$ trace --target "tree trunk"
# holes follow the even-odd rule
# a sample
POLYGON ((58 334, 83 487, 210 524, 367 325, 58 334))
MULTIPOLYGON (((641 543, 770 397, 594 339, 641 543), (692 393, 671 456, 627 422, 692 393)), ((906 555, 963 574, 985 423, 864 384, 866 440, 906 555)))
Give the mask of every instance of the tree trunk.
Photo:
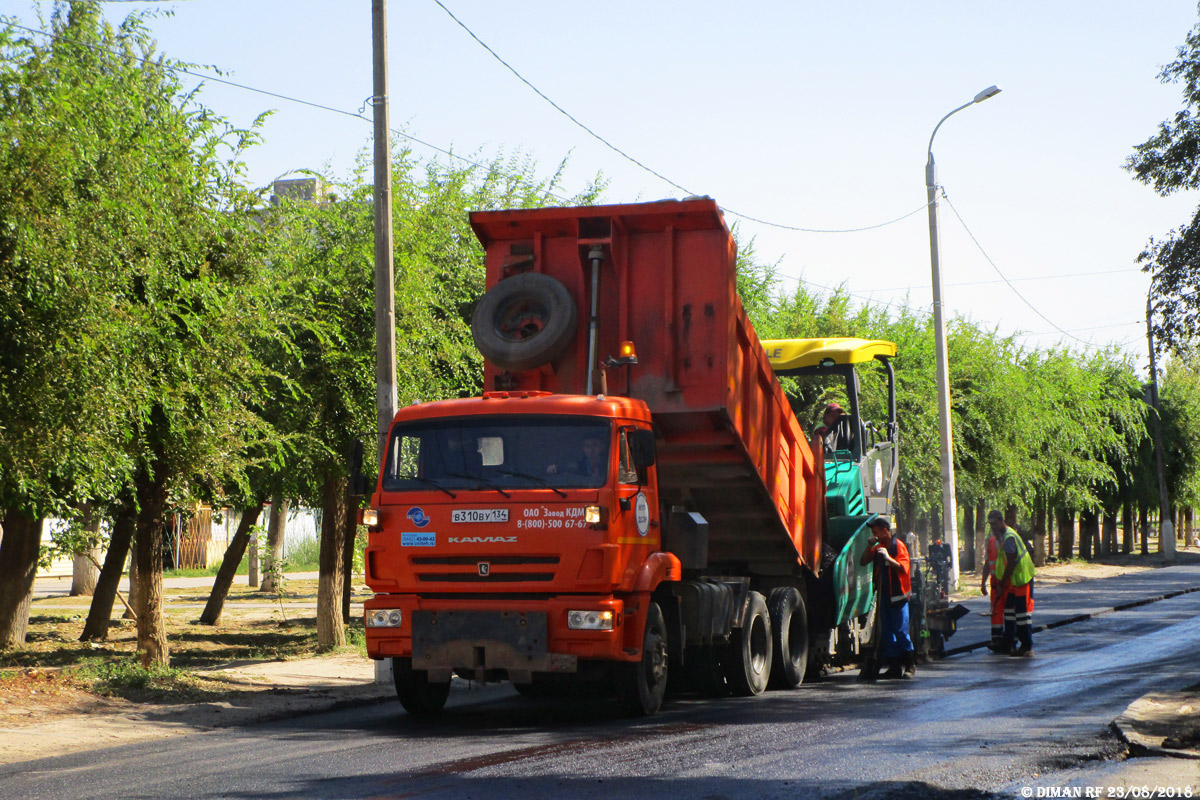
POLYGON ((1059 559, 1063 561, 1069 561, 1074 556, 1074 510, 1061 508, 1056 510, 1056 524, 1059 540, 1059 559))
POLYGON ((1035 566, 1040 567, 1045 566, 1047 549, 1047 512, 1045 500, 1038 499, 1035 503, 1033 526, 1034 541, 1035 545, 1033 554, 1035 566))
POLYGON ((987 504, 984 500, 980 500, 976 503, 974 520, 975 528, 975 539, 977 547, 977 566, 986 562, 986 550, 988 534, 987 513, 988 511, 987 504))
POLYGON ((354 560, 356 540, 358 531, 357 520, 357 506, 354 498, 348 495, 344 520, 344 533, 343 554, 344 576, 341 605, 343 623, 350 624, 350 607, 352 594, 354 574, 354 560))
POLYGON ((1134 538, 1134 518, 1133 507, 1131 503, 1126 503, 1122 505, 1121 514, 1121 524, 1122 528, 1121 545, 1121 552, 1127 555, 1132 553, 1134 538))
POLYGON ((1046 500, 1045 505, 1045 516, 1047 533, 1046 550, 1047 560, 1052 560, 1056 558, 1055 541, 1055 513, 1050 500, 1046 500))
POLYGON ((1184 513, 1184 547, 1188 546, 1193 540, 1193 524, 1194 520, 1193 515, 1193 508, 1189 506, 1184 513))
POLYGON ((136 616, 129 608, 138 608, 138 597, 141 589, 139 575, 137 554, 136 535, 137 521, 135 512, 133 534, 130 545, 130 555, 128 573, 129 592, 128 605, 123 613, 122 619, 133 620, 136 616))
POLYGON ((96 586, 88 616, 79 641, 99 641, 106 640, 114 603, 132 540, 135 523, 135 512, 131 502, 126 502, 118 508, 112 520, 113 525, 107 552, 96 586))
POLYGON ((160 452, 153 464, 153 475, 142 467, 135 482, 139 507, 135 531, 136 601, 132 604, 137 616, 137 647, 142 667, 169 664, 169 651, 163 614, 163 520, 167 494, 167 478, 165 460, 160 452))
POLYGON ((962 529, 964 542, 962 563, 960 565, 960 572, 974 572, 976 568, 976 540, 974 518, 974 509, 970 503, 964 503, 964 521, 962 529))
POLYGON ((19 648, 25 644, 30 606, 42 533, 42 518, 28 515, 18 510, 10 509, 5 512, 2 525, 3 537, 0 541, 0 650, 19 648))
POLYGON ((929 548, 934 534, 930 533, 933 529, 933 515, 928 515, 921 518, 922 524, 919 525, 917 530, 920 547, 921 552, 926 555, 930 552, 929 548))
POLYGON ((73 556, 72 580, 69 596, 90 596, 94 594, 99 573, 94 564, 92 558, 98 560, 101 552, 99 548, 94 548, 87 553, 73 556))
POLYGON ((321 528, 317 615, 318 649, 327 650, 346 644, 346 636, 340 608, 344 579, 344 565, 343 560, 348 481, 330 470, 325 476, 323 488, 323 510, 321 528))
POLYGON ((260 586, 258 541, 256 537, 247 532, 247 543, 249 552, 248 563, 248 586, 252 588, 260 586))
POLYGON ((247 506, 242 513, 237 530, 228 545, 208 600, 199 620, 202 625, 218 625, 226 598, 251 537, 251 531, 262 511, 263 501, 255 505, 247 506))
MULTIPOLYGON (((88 551, 75 554, 73 560, 70 596, 93 596, 98 575, 93 559, 98 560, 100 555, 100 547, 92 547, 88 551)), ((87 502, 80 507, 82 516, 81 525, 88 535, 89 540, 93 542, 98 541, 100 518, 95 512, 93 503, 87 502)))
POLYGON ((1096 513, 1090 509, 1085 509, 1080 512, 1079 519, 1079 532, 1078 536, 1079 554, 1080 558, 1091 561, 1093 558, 1093 542, 1092 529, 1096 519, 1096 513))
POLYGON ((1107 556, 1114 555, 1117 550, 1117 537, 1118 519, 1115 507, 1114 509, 1106 509, 1104 514, 1102 534, 1102 555, 1107 556))
POLYGON ((264 572, 260 590, 264 592, 277 592, 280 588, 277 582, 279 569, 276 565, 281 565, 283 557, 283 546, 286 528, 288 501, 282 497, 282 493, 276 493, 272 500, 268 523, 267 546, 264 555, 264 572))
POLYGON ((1140 541, 1140 553, 1144 556, 1148 555, 1149 551, 1149 545, 1148 541, 1149 533, 1149 524, 1147 507, 1143 505, 1139 508, 1139 512, 1138 516, 1139 520, 1138 524, 1141 536, 1140 541))
POLYGON ((1015 529, 1016 529, 1017 525, 1018 509, 1016 505, 1010 505, 1006 507, 1004 514, 1004 520, 1006 525, 1015 529))

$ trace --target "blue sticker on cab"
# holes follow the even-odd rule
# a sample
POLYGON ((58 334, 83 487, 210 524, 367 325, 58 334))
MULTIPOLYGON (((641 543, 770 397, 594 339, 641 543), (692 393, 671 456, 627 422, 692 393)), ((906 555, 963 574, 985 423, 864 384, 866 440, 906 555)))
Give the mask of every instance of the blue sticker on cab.
POLYGON ((436 547, 436 533, 432 532, 401 532, 401 547, 436 547))

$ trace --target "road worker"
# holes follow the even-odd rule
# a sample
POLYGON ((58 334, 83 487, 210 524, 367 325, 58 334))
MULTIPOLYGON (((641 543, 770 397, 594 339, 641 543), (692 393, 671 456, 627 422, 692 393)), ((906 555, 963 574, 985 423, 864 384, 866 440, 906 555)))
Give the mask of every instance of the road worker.
POLYGON ((985 562, 982 573, 980 590, 984 596, 988 596, 990 588, 991 604, 989 614, 991 618, 991 640, 988 646, 993 652, 1002 652, 1005 605, 1004 601, 999 590, 1000 583, 995 571, 999 540, 994 532, 990 530, 985 545, 985 562))
POLYGON ((915 675, 916 659, 913 645, 909 635, 909 613, 908 604, 911 593, 910 558, 905 544, 892 534, 889 521, 882 517, 876 517, 867 523, 873 533, 860 559, 860 564, 864 566, 874 561, 876 585, 878 593, 876 612, 880 619, 879 630, 882 638, 875 647, 879 663, 889 662, 891 666, 881 677, 886 678, 910 678, 915 675))
POLYGON ((1033 656, 1031 621, 1033 605, 1032 586, 1035 570, 1028 547, 1016 531, 1006 525, 1002 513, 992 510, 987 517, 993 534, 998 540, 997 554, 994 572, 1000 577, 997 591, 1004 599, 995 598, 994 602, 1004 604, 1004 625, 1001 651, 1016 656, 1033 656))

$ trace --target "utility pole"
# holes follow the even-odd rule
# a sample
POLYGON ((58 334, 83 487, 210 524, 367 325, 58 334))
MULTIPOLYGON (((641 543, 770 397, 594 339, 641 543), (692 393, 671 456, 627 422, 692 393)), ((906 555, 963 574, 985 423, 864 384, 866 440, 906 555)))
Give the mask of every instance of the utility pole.
POLYGON ((959 545, 957 525, 958 510, 956 501, 952 435, 952 423, 945 322, 943 306, 937 205, 937 173, 932 147, 936 134, 944 122, 959 111, 997 95, 1003 90, 993 84, 976 94, 972 100, 959 106, 942 117, 933 130, 928 145, 925 172, 930 245, 937 388, 938 396, 941 479, 942 483, 942 508, 943 542, 950 547, 950 587, 957 587, 959 575, 959 545))
MULTIPOLYGON (((377 357, 377 464, 382 464, 388 428, 395 415, 397 403, 392 211, 392 196, 386 17, 386 0, 372 0, 373 95, 372 99, 374 126, 374 243, 377 357)), ((392 679, 390 660, 376 661, 376 683, 390 683, 392 679)))
POLYGON ((1173 561, 1176 554, 1174 529, 1165 475, 1165 459, 1159 405, 1157 380, 1156 354, 1153 336, 1151 299, 1153 284, 1153 278, 1147 295, 1146 318, 1149 355, 1149 398, 1152 409, 1152 426, 1157 466, 1157 477, 1160 499, 1159 553, 1168 560, 1173 561))
POLYGON ((396 412, 397 401, 393 253, 392 209, 391 198, 392 194, 387 53, 386 0, 372 0, 374 156, 374 255, 375 271, 377 360, 377 463, 381 463, 386 447, 387 430, 396 412))

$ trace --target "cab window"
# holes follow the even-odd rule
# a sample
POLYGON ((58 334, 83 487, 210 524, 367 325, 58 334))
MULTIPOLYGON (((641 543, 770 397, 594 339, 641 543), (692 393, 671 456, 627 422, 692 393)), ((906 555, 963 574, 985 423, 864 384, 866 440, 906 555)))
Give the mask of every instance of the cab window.
POLYGON ((633 461, 629 438, 629 429, 624 429, 620 431, 618 443, 619 452, 618 481, 623 484, 638 484, 639 480, 636 468, 633 461))

